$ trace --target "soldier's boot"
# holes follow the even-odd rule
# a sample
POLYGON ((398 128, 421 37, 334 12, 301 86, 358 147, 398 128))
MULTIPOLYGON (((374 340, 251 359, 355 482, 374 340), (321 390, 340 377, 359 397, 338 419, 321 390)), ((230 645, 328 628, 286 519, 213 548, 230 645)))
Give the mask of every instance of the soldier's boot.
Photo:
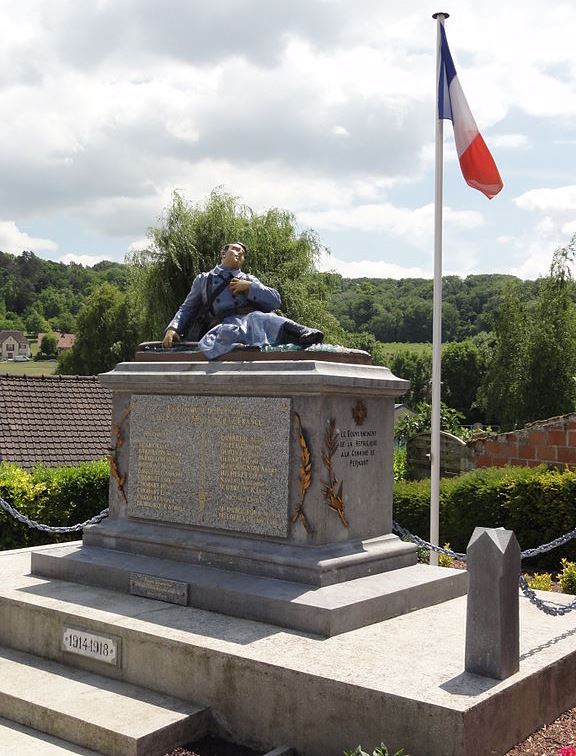
POLYGON ((324 334, 319 330, 306 327, 290 320, 286 320, 280 330, 277 341, 278 344, 294 343, 304 347, 323 342, 324 334))

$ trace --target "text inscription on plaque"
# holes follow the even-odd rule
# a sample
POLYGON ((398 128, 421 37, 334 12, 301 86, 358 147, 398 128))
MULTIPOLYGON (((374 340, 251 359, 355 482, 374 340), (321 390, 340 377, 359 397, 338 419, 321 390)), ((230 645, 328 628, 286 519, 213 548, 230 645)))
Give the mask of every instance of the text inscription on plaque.
POLYGON ((119 661, 119 649, 120 639, 108 636, 104 636, 73 627, 64 627, 62 638, 62 650, 67 652, 84 656, 114 665, 118 665, 119 661))
POLYGON ((290 400, 282 398, 171 396, 134 395, 132 403, 130 434, 130 469, 128 493, 128 512, 131 516, 259 534, 288 537, 288 480, 290 425, 290 400))
POLYGON ((129 592, 132 594, 176 604, 183 605, 188 605, 188 584, 184 582, 167 579, 146 574, 136 573, 130 573, 129 592))

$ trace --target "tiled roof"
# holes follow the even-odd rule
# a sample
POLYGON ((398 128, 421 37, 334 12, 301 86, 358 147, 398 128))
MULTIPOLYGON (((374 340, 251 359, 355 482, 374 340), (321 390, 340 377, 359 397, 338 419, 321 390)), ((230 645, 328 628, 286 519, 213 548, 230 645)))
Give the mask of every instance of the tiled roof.
POLYGON ((11 335, 19 344, 23 345, 27 345, 28 343, 26 336, 21 331, 11 330, 0 330, 0 344, 11 335))
POLYGON ((24 376, 0 375, 0 460, 14 462, 23 467, 28 468, 40 463, 50 466, 70 465, 85 461, 97 460, 106 457, 110 444, 112 397, 111 392, 100 384, 95 376, 24 376))
MULTIPOLYGON (((67 349, 73 347, 75 343, 76 339, 76 335, 65 333, 53 332, 49 335, 55 336, 57 340, 57 349, 67 349)), ((47 334, 43 333, 37 333, 37 345, 40 350, 42 338, 47 334)))

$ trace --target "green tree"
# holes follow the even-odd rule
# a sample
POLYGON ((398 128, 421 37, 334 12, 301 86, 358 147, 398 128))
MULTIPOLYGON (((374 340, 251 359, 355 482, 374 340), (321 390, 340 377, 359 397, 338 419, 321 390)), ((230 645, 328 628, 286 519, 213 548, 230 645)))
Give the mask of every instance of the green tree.
POLYGON ((572 277, 570 268, 576 253, 576 233, 568 245, 555 251, 549 276, 543 280, 533 318, 528 376, 525 399, 527 416, 532 420, 545 418, 572 412, 576 405, 576 314, 572 296, 572 277))
POLYGON ((24 316, 24 322, 27 332, 31 334, 45 333, 50 331, 51 329, 50 325, 46 318, 36 309, 33 307, 28 309, 24 316))
MULTIPOLYGON (((408 414, 403 417, 397 424, 395 430, 395 438, 400 441, 406 441, 412 437, 422 432, 431 430, 431 425, 432 405, 427 402, 420 402, 416 407, 416 413, 412 415, 408 414)), ((440 418, 441 430, 451 433, 459 437, 465 437, 469 435, 469 430, 462 427, 462 423, 464 419, 463 415, 455 410, 441 403, 440 412, 440 418)))
POLYGON ((462 413, 468 423, 482 421, 483 417, 476 405, 477 394, 487 372, 488 367, 486 351, 480 349, 471 339, 460 342, 445 343, 442 349, 442 390, 443 398, 447 405, 462 413))
POLYGON ((138 341, 138 329, 130 307, 128 295, 110 284, 104 284, 88 297, 77 318, 77 338, 73 348, 65 352, 59 357, 57 373, 66 374, 92 375, 109 370, 118 362, 132 360, 138 341))
POLYGON ((574 288, 570 269, 576 253, 576 233, 567 246, 554 251, 549 277, 540 279, 538 297, 534 307, 528 309, 520 298, 517 287, 506 289, 496 320, 496 345, 494 358, 481 391, 481 401, 490 420, 494 420, 507 429, 521 426, 529 422, 573 411, 576 405, 576 316, 573 298, 574 288))
POLYGON ((239 239, 247 245, 248 251, 245 269, 279 291, 283 301, 283 311, 289 318, 324 330, 327 341, 341 341, 345 333, 328 309, 327 305, 334 283, 334 276, 317 272, 315 265, 323 248, 316 234, 311 231, 297 232, 294 215, 274 208, 258 215, 229 194, 215 189, 203 205, 187 203, 177 192, 161 220, 161 224, 149 230, 150 248, 131 254, 132 287, 144 338, 158 338, 187 294, 194 278, 199 272, 212 269, 219 260, 219 251, 225 242, 239 239))
POLYGON ((496 339, 493 359, 479 392, 479 402, 484 410, 489 421, 501 425, 505 430, 521 426, 526 422, 527 415, 525 402, 530 352, 530 325, 528 311, 521 299, 516 285, 512 284, 505 289, 495 320, 495 333, 496 339))
POLYGON ((40 347, 40 351, 43 355, 50 356, 56 355, 57 349, 57 340, 55 336, 51 333, 47 333, 42 337, 40 347))
POLYGON ((431 352, 419 353, 413 350, 404 350, 397 353, 388 355, 384 362, 397 377, 410 380, 411 384, 408 392, 403 396, 402 400, 408 407, 415 409, 419 403, 429 400, 430 396, 430 385, 432 366, 432 357, 431 352))

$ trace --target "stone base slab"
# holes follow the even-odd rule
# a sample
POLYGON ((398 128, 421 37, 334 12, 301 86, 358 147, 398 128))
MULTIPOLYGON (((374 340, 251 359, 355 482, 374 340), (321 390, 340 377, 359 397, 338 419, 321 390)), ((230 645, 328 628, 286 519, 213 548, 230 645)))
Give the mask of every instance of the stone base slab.
MULTIPOLYGON (((242 619, 57 580, 46 580, 30 575, 30 550, 0 553, 0 644, 97 672, 211 708, 222 736, 264 750, 280 743, 291 743, 301 756, 326 756, 353 749, 360 742, 367 752, 384 740, 392 753, 403 747, 408 753, 431 756, 499 756, 559 714, 576 705, 576 646, 576 611, 562 617, 545 616, 524 599, 520 598, 520 671, 506 680, 498 681, 464 673, 466 598, 462 597, 331 638, 324 639, 242 619), (78 656, 66 660, 61 649, 62 627, 68 622, 91 632, 119 637, 122 643, 122 668, 78 656)), ((549 600, 568 603, 571 597, 543 594, 549 600)), ((59 550, 55 547, 37 547, 31 552, 59 550)))
POLYGON ((165 598, 168 602, 193 606, 228 615, 274 624, 279 626, 329 637, 441 602, 465 594, 467 585, 467 572, 456 570, 416 565, 323 587, 313 587, 297 583, 225 570, 87 546, 64 545, 59 548, 32 552, 31 569, 35 575, 86 584, 154 598, 165 598))
POLYGON ((174 527, 133 520, 110 520, 85 528, 83 541, 86 546, 117 550, 133 554, 185 562, 202 566, 236 571, 316 586, 325 586, 417 564, 417 550, 414 544, 402 541, 392 533, 375 538, 315 546, 262 538, 252 538, 235 534, 174 527))

